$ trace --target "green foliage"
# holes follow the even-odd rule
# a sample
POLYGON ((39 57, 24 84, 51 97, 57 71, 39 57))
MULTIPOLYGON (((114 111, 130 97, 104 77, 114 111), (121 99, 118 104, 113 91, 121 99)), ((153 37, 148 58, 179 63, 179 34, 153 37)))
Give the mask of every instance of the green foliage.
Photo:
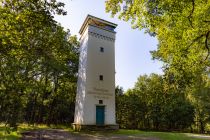
POLYGON ((140 100, 136 100, 139 98, 135 95, 119 95, 116 99, 116 110, 117 110, 116 114, 117 120, 117 124, 118 122, 121 128, 126 128, 133 129, 138 128, 141 122, 144 118, 143 118, 146 107, 140 100))
POLYGON ((163 107, 163 121, 167 126, 167 128, 171 129, 183 130, 186 128, 188 128, 193 124, 194 120, 194 106, 187 100, 176 95, 169 95, 166 100, 166 104, 163 107))
POLYGON ((121 128, 138 129, 144 129, 165 130, 183 130, 190 127, 194 121, 194 107, 189 100, 182 96, 178 96, 175 92, 169 92, 164 90, 164 81, 163 77, 155 74, 151 74, 150 76, 145 75, 139 77, 136 83, 134 88, 129 90, 123 95, 118 95, 116 99, 117 118, 117 122, 119 123, 121 128))
POLYGON ((189 90, 188 98, 190 99, 192 103, 195 107, 195 126, 199 131, 200 133, 204 133, 207 128, 208 131, 207 125, 210 121, 210 80, 207 75, 203 75, 198 81, 196 86, 190 89, 189 90))
POLYGON ((152 121, 153 125, 157 129, 163 121, 167 127, 163 126, 163 128, 183 129, 183 126, 187 127, 191 125, 193 121, 193 117, 195 116, 194 124, 203 134, 206 124, 209 123, 209 84, 206 86, 208 82, 201 80, 203 76, 209 75, 210 61, 210 42, 210 0, 186 0, 182 1, 172 0, 106 0, 106 12, 110 12, 112 16, 117 15, 121 19, 125 21, 130 22, 133 28, 144 29, 145 33, 149 33, 151 36, 155 36, 159 42, 157 48, 157 50, 151 51, 153 58, 162 61, 164 65, 163 68, 164 74, 159 82, 153 82, 161 85, 159 86, 149 82, 147 76, 141 78, 140 83, 138 80, 136 87, 130 91, 137 96, 137 92, 141 97, 139 102, 146 101, 146 105, 148 112, 146 113, 152 121), (155 87, 161 87, 159 88, 152 89, 155 87))
POLYGON ((0 73, 0 122, 4 122, 15 129, 17 128, 17 122, 26 121, 29 123, 66 123, 71 121, 73 117, 75 95, 78 63, 78 44, 76 36, 70 36, 69 31, 65 31, 53 18, 53 14, 61 14, 65 15, 66 13, 62 8, 64 4, 56 1, 38 0, 10 0, 1 0, 0 11, 0 73))
POLYGON ((192 0, 188 1, 186 0, 182 1, 172 0, 112 0, 106 0, 106 11, 111 13, 112 15, 116 15, 118 13, 120 19, 131 22, 133 28, 145 29, 145 32, 150 34, 152 36, 156 36, 159 42, 157 50, 151 52, 154 58, 163 61, 165 65, 164 68, 166 72, 166 75, 173 75, 174 81, 181 91, 187 86, 195 84, 196 78, 204 72, 207 71, 210 66, 209 56, 210 24, 210 0, 192 0))

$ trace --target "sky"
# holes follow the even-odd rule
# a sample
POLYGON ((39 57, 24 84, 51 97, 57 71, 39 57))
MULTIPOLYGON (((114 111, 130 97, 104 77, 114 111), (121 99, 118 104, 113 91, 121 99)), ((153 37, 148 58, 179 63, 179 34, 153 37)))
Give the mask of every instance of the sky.
POLYGON ((59 0, 65 3, 65 8, 64 8, 67 12, 67 16, 55 16, 55 20, 61 24, 65 29, 70 29, 71 34, 80 37, 79 32, 78 34, 80 28, 86 17, 89 14, 111 22, 118 24, 117 28, 114 30, 118 33, 116 34, 115 47, 115 65, 116 73, 115 77, 116 81, 116 85, 122 86, 125 91, 130 88, 133 88, 138 77, 141 75, 154 73, 161 74, 163 73, 161 67, 162 67, 162 63, 156 60, 152 60, 152 57, 150 53, 151 50, 156 50, 158 42, 156 38, 152 37, 137 29, 131 29, 131 23, 119 20, 116 15, 113 19, 110 13, 105 13, 105 0, 59 0))

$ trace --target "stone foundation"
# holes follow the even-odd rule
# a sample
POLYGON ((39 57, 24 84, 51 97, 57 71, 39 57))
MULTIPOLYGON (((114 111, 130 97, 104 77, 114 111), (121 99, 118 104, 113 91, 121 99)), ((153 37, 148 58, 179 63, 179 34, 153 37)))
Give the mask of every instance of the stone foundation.
POLYGON ((103 125, 88 125, 78 124, 72 123, 73 130, 77 131, 86 130, 102 131, 105 130, 118 130, 119 129, 119 125, 117 124, 103 125))

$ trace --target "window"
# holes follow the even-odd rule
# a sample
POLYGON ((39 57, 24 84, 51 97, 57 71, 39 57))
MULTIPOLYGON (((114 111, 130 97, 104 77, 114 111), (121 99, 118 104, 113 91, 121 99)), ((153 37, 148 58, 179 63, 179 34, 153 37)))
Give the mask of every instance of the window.
POLYGON ((99 104, 103 104, 103 100, 99 100, 99 104))
POLYGON ((104 48, 102 47, 100 47, 100 52, 104 52, 104 48))
POLYGON ((99 78, 100 81, 103 81, 103 75, 100 75, 99 78))

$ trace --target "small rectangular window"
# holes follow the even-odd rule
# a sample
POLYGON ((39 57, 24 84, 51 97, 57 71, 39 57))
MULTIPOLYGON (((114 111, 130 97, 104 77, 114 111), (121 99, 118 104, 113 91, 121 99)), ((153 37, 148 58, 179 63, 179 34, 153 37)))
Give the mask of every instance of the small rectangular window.
POLYGON ((99 78, 100 81, 103 81, 103 75, 100 75, 99 78))
POLYGON ((104 52, 104 48, 102 47, 100 47, 100 52, 104 52))
POLYGON ((99 100, 99 104, 103 104, 103 100, 99 100))

